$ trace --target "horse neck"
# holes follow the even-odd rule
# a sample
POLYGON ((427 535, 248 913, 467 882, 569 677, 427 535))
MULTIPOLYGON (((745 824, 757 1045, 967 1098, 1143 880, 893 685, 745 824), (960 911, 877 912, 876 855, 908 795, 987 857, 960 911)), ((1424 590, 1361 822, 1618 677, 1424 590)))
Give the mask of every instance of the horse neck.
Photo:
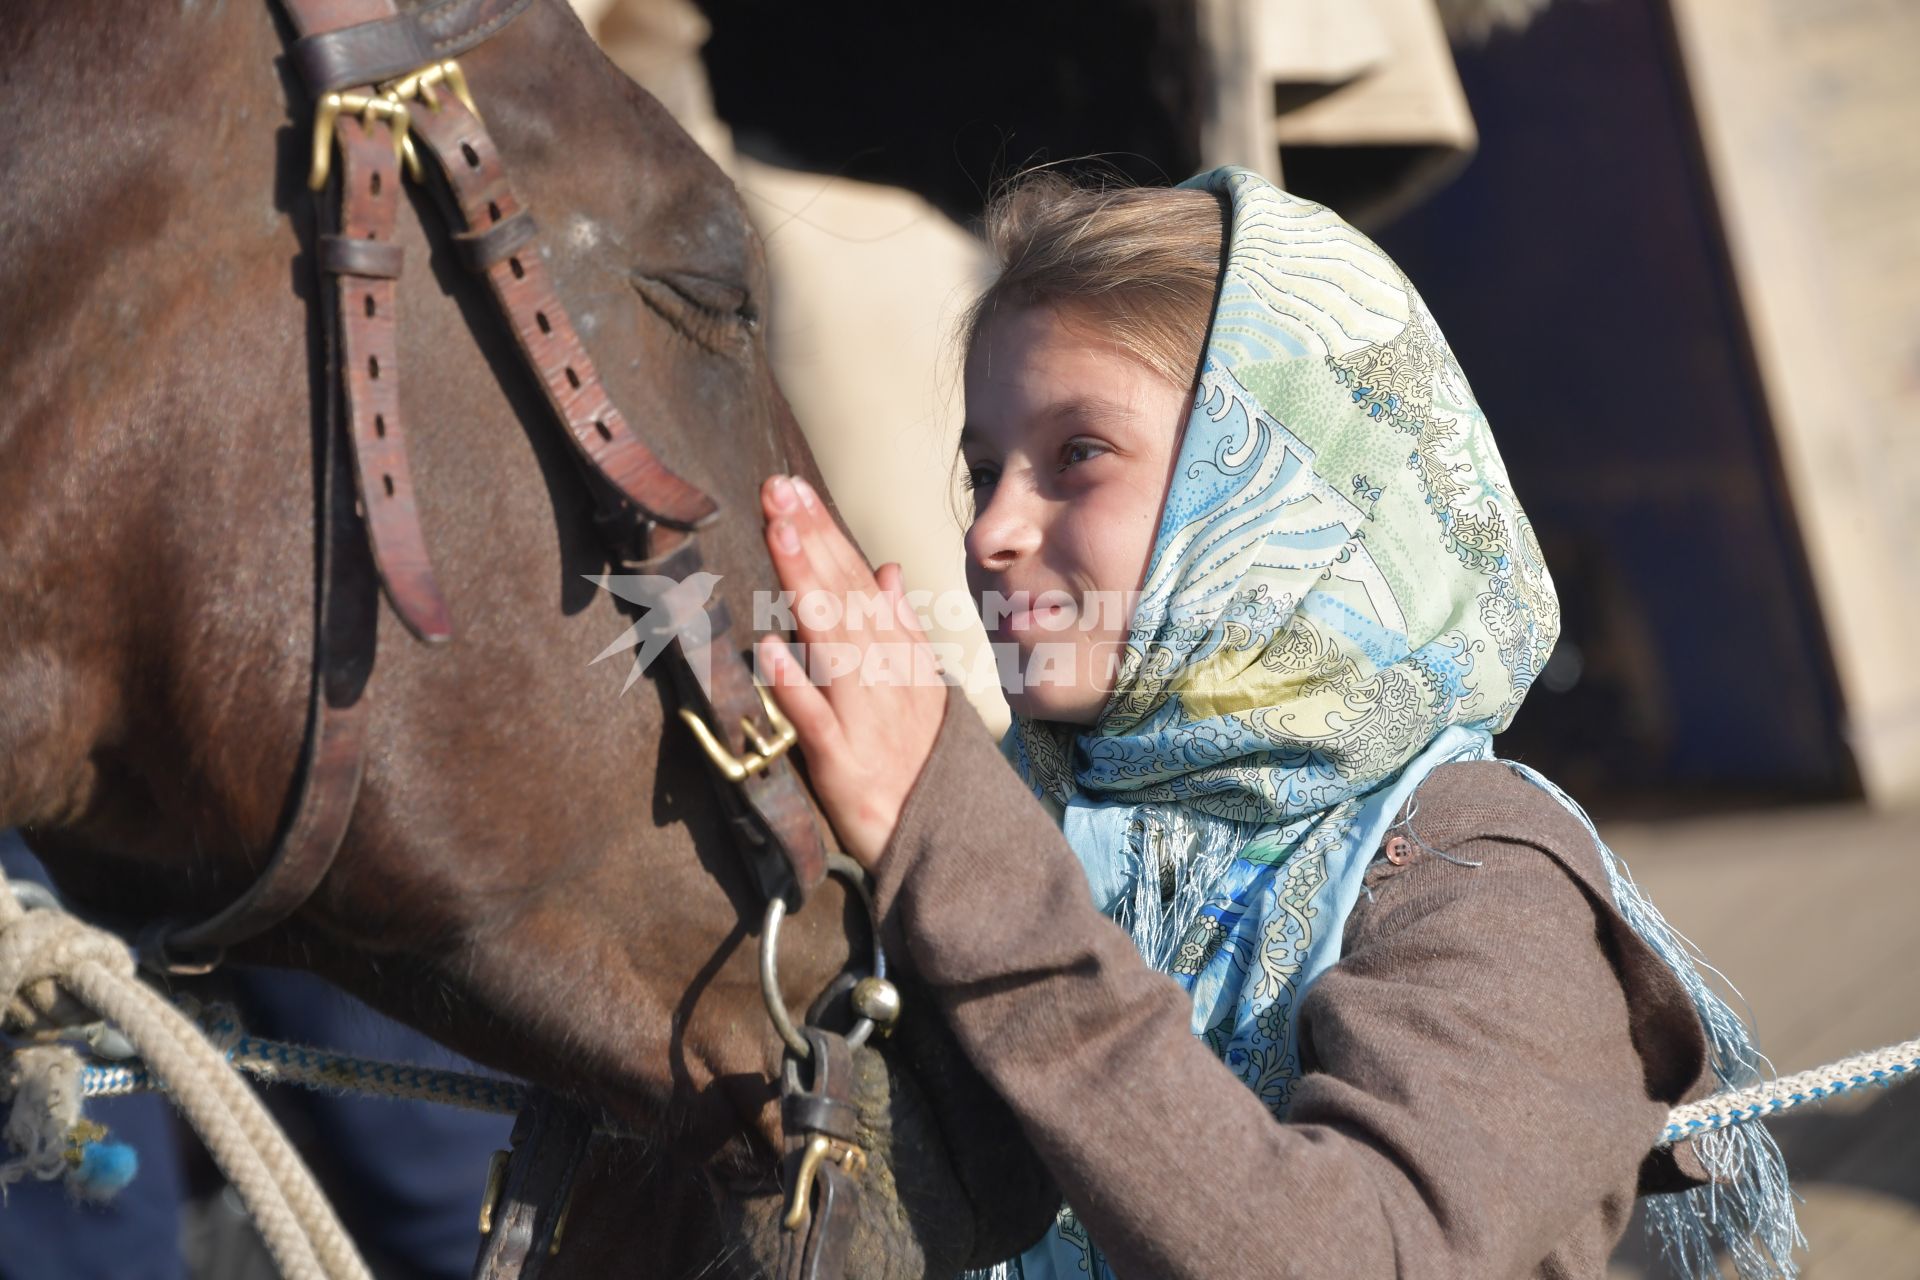
POLYGON ((11 15, 0 51, 0 107, 9 123, 0 172, 0 410, 0 824, 59 824, 92 806, 110 768, 97 749, 126 731, 129 691, 140 681, 142 619, 165 615, 159 590, 169 550, 161 486, 182 481, 177 445, 213 429, 204 399, 181 385, 187 369, 156 367, 155 356, 175 348, 187 298, 229 292, 278 245, 291 254, 293 234, 281 209, 292 193, 253 187, 273 163, 274 130, 286 116, 285 90, 274 65, 279 39, 266 9, 245 3, 164 6, 97 0, 51 0, 11 15))

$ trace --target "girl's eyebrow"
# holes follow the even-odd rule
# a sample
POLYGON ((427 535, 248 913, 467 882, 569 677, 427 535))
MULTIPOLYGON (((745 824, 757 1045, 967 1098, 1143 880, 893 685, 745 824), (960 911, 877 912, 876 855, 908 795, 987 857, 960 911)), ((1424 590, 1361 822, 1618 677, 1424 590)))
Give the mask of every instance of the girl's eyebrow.
POLYGON ((1127 412, 1127 405, 1096 395, 1082 395, 1068 398, 1048 406, 1035 415, 1038 420, 1050 422, 1070 419, 1094 425, 1125 416, 1127 412))
MULTIPOLYGON (((1063 420, 1095 425, 1125 417, 1129 411, 1125 404, 1096 395, 1079 395, 1068 397, 1043 407, 1028 417, 1028 425, 1052 424, 1063 420)), ((969 421, 963 425, 958 438, 958 448, 964 452, 969 445, 985 445, 987 432, 969 421)))

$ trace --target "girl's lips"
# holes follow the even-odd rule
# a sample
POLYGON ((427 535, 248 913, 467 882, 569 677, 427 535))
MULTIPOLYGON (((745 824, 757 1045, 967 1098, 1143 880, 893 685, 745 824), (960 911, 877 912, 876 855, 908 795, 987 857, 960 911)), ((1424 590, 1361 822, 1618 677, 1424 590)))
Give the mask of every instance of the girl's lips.
POLYGON ((1031 636, 1037 633, 1059 632, 1070 625, 1074 609, 1065 602, 1040 603, 1028 608, 1009 611, 993 629, 995 634, 1008 637, 1031 636))

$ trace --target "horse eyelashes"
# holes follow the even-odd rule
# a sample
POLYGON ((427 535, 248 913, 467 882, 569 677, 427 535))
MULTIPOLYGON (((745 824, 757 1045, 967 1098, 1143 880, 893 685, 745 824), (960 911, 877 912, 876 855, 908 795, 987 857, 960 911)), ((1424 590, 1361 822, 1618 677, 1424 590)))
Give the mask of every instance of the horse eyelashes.
POLYGON ((630 281, 644 302, 682 335, 720 354, 731 345, 727 331, 742 335, 753 332, 759 321, 759 312, 746 288, 703 277, 680 274, 655 276, 635 272, 630 281))

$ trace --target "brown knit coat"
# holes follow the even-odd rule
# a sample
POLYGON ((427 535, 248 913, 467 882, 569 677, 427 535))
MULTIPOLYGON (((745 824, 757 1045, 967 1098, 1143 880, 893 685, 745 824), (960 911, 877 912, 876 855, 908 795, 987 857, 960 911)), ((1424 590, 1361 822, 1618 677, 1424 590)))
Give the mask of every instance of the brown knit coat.
POLYGON ((1092 1237, 1124 1280, 1241 1277, 1600 1277, 1638 1189, 1673 1188, 1691 1180, 1670 1155, 1648 1156, 1669 1107, 1706 1088, 1703 1032, 1678 981, 1614 909, 1592 838, 1551 798, 1498 763, 1443 765, 1418 791, 1418 841, 1478 866, 1457 865, 1412 846, 1401 864, 1378 858, 1346 927, 1342 957, 1297 1004, 1305 1074, 1282 1123, 1191 1033, 1188 994, 1141 961, 1127 935, 1093 908, 1081 868, 1048 815, 1007 766, 963 699, 953 694, 939 738, 878 869, 877 901, 891 946, 921 973, 973 1061, 1008 1101, 1092 1237))

